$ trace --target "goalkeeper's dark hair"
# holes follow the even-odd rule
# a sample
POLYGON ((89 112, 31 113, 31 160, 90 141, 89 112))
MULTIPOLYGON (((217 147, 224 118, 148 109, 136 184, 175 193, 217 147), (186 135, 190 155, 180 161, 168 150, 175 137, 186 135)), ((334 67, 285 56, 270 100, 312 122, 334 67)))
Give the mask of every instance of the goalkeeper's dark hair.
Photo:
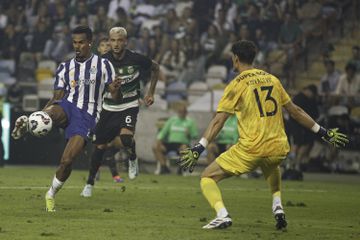
POLYGON ((246 40, 240 40, 242 41, 238 41, 233 44, 231 50, 233 54, 237 56, 240 62, 243 63, 251 65, 253 62, 255 58, 257 51, 257 49, 254 43, 254 42, 246 40))
POLYGON ((87 26, 79 26, 77 27, 72 30, 72 34, 86 34, 86 37, 88 41, 92 41, 93 35, 92 30, 87 26))

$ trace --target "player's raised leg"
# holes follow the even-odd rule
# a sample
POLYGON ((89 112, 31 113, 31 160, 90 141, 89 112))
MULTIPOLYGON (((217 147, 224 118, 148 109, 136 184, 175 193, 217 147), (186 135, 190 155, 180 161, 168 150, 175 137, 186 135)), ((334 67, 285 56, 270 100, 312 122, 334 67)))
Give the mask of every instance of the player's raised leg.
POLYGON ((229 174, 225 173, 215 161, 206 168, 202 174, 200 183, 202 191, 204 196, 208 201, 210 205, 216 212, 216 217, 206 225, 202 227, 205 229, 217 229, 215 228, 221 229, 226 228, 232 225, 232 221, 226 208, 225 207, 219 187, 218 188, 217 183, 221 180, 230 176, 229 174))

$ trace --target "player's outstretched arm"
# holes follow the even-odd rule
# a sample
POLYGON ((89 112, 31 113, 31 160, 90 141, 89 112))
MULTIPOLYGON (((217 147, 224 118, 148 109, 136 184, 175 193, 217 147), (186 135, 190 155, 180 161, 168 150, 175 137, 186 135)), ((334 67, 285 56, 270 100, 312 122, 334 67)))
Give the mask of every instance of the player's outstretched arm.
POLYGON ((326 142, 337 148, 344 147, 349 141, 346 135, 339 132, 338 133, 338 128, 331 129, 327 129, 321 126, 312 119, 303 109, 295 104, 291 101, 290 102, 284 105, 285 109, 289 112, 290 116, 293 118, 300 124, 316 133, 326 142))
POLYGON ((180 158, 178 162, 178 163, 183 170, 189 170, 189 172, 192 172, 197 163, 198 159, 201 154, 205 149, 209 142, 213 141, 218 134, 222 128, 225 122, 230 115, 230 114, 223 112, 218 112, 214 117, 208 126, 207 129, 204 134, 200 141, 192 147, 184 150, 180 152, 180 158))
POLYGON ((159 76, 160 69, 159 68, 159 64, 154 61, 152 61, 150 79, 150 86, 144 98, 144 101, 147 107, 153 104, 154 102, 154 95, 156 86, 159 76))

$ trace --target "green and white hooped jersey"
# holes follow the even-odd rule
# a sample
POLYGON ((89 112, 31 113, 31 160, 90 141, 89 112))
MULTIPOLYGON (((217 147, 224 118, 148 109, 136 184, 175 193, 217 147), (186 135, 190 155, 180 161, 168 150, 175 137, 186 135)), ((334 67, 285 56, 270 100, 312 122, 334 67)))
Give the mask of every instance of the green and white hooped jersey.
POLYGON ((120 61, 114 58, 111 52, 107 53, 103 57, 109 60, 113 65, 115 70, 116 76, 121 79, 121 89, 119 90, 122 96, 122 99, 118 101, 113 100, 110 93, 106 92, 104 95, 103 108, 108 111, 123 111, 123 110, 139 106, 138 100, 140 96, 140 81, 146 82, 150 75, 150 69, 152 62, 149 58, 145 56, 131 51, 127 49, 124 56, 120 61))

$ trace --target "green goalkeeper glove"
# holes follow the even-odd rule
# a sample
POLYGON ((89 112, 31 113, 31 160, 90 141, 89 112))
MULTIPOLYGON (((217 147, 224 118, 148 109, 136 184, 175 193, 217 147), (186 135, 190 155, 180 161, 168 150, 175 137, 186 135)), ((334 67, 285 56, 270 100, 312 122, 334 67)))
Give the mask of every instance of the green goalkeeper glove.
POLYGON ((349 143, 348 137, 345 134, 338 132, 338 128, 328 129, 323 128, 325 127, 320 127, 320 129, 318 133, 324 141, 328 143, 337 148, 345 147, 346 144, 349 143))
POLYGON ((185 171, 188 169, 190 173, 193 172, 194 168, 196 165, 200 155, 205 149, 205 148, 202 144, 198 143, 193 147, 180 151, 180 158, 178 162, 179 166, 185 171))

